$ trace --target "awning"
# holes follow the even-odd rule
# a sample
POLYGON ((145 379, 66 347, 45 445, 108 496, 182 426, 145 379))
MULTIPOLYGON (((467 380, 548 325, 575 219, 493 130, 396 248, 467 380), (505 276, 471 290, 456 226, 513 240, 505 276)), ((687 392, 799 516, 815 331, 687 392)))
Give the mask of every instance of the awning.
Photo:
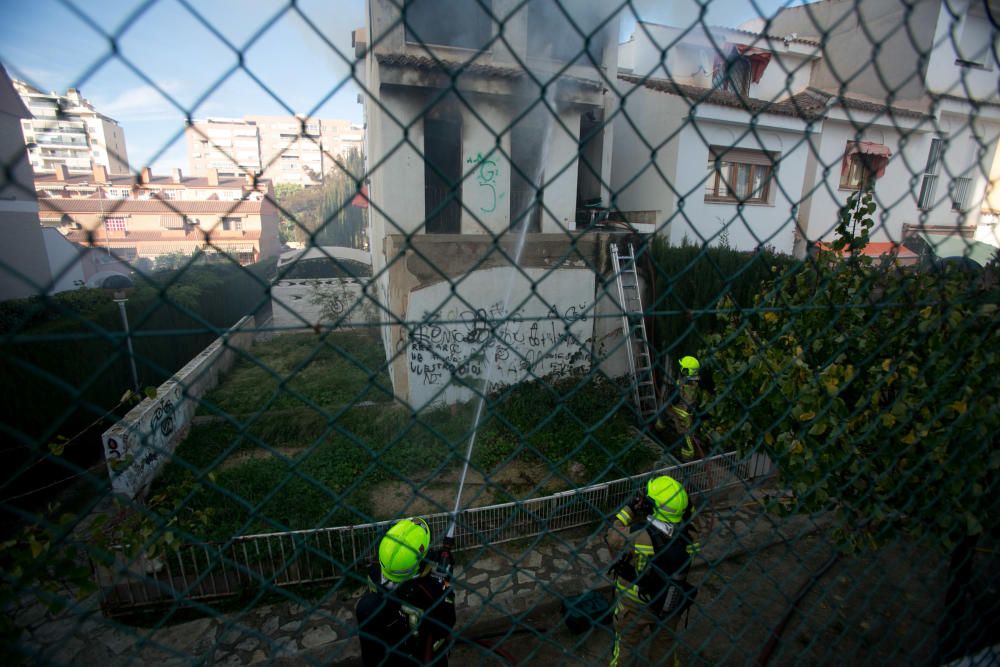
POLYGON ((939 259, 962 257, 970 259, 984 268, 998 251, 994 246, 955 234, 949 235, 918 232, 917 236, 922 239, 939 259))
POLYGON ((891 155, 891 151, 886 145, 869 142, 863 142, 849 141, 843 159, 843 168, 845 169, 849 166, 850 158, 856 154, 861 154, 866 156, 870 167, 875 178, 881 178, 884 174, 887 163, 891 155))
POLYGON ((745 45, 735 45, 736 51, 747 59, 750 63, 750 74, 752 83, 759 83, 766 68, 769 63, 772 56, 771 52, 758 48, 745 45))
POLYGON ((205 247, 204 252, 221 252, 229 254, 242 253, 251 253, 256 251, 256 246, 252 243, 213 243, 213 244, 205 247))
POLYGON ((359 193, 354 196, 351 201, 351 205, 355 207, 364 209, 368 208, 368 190, 367 185, 363 185, 359 193))

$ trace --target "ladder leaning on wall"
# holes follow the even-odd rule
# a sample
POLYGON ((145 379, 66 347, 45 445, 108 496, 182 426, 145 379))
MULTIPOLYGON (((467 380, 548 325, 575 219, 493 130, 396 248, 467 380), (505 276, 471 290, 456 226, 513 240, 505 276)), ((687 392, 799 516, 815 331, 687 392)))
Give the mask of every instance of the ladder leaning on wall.
POLYGON ((646 421, 656 416, 658 409, 650 348, 644 320, 644 311, 641 295, 641 287, 635 265, 635 253, 632 243, 628 244, 627 253, 619 253, 618 245, 613 243, 611 247, 611 259, 617 285, 619 303, 622 308, 623 335, 626 339, 625 346, 632 383, 635 404, 638 412, 646 421))

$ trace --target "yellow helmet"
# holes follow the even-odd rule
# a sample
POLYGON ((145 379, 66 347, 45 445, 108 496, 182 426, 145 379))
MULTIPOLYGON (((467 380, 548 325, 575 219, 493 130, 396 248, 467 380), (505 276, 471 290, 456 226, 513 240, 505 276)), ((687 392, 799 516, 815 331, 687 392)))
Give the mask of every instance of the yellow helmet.
POLYGON ((650 480, 647 485, 647 494, 654 506, 653 515, 655 519, 672 523, 677 523, 681 522, 689 503, 688 494, 679 482, 668 476, 660 476, 650 480))
POLYGON ((430 528, 422 518, 402 519, 391 527, 379 544, 379 560, 382 573, 388 580, 398 583, 411 579, 419 573, 421 563, 427 553, 431 538, 430 528))
POLYGON ((680 364, 682 374, 688 376, 695 376, 698 374, 700 367, 700 363, 697 358, 690 356, 684 356, 679 361, 679 366, 680 364))

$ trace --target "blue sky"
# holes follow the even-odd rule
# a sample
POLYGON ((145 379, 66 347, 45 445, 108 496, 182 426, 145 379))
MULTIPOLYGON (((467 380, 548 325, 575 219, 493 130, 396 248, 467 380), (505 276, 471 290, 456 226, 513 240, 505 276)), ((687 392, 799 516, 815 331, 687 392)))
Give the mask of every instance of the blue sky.
MULTIPOLYGON (((307 113, 323 117, 362 120, 357 86, 350 78, 351 30, 364 25, 364 0, 297 0, 297 10, 289 10, 286 0, 0 0, 0 59, 12 77, 23 79, 42 89, 62 92, 76 86, 98 109, 123 124, 132 169, 151 163, 160 174, 172 167, 188 168, 182 132, 186 109, 195 117, 307 113), (240 69, 237 50, 244 52, 244 69, 240 69), (118 51, 112 51, 112 35, 118 51)), ((708 24, 733 25, 783 5, 782 0, 714 0, 708 4, 708 24)), ((644 20, 686 25, 698 16, 697 0, 635 0, 632 5, 644 20)), ((622 35, 630 33, 635 21, 627 14, 622 23, 622 35)))

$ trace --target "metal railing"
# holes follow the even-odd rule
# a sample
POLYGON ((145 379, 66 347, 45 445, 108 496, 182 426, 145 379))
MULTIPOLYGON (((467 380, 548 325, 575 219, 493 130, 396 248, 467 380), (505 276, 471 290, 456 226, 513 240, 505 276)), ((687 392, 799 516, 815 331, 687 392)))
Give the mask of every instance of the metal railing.
MULTIPOLYGON (((95 582, 103 591, 102 605, 109 614, 170 603, 234 597, 256 587, 283 587, 330 582, 361 571, 372 555, 372 548, 393 520, 355 525, 239 536, 223 543, 185 544, 167 556, 155 559, 137 558, 129 561, 122 549, 116 550, 116 570, 94 565, 95 582)), ((629 477, 532 499, 466 509, 460 513, 455 538, 456 551, 482 549, 488 546, 586 526, 602 520, 628 500, 638 487, 655 475, 672 474, 683 481, 694 497, 703 499, 769 476, 773 469, 770 459, 759 453, 742 459, 730 452, 629 477)), ((425 516, 433 535, 444 535, 451 515, 443 512, 425 516)))

